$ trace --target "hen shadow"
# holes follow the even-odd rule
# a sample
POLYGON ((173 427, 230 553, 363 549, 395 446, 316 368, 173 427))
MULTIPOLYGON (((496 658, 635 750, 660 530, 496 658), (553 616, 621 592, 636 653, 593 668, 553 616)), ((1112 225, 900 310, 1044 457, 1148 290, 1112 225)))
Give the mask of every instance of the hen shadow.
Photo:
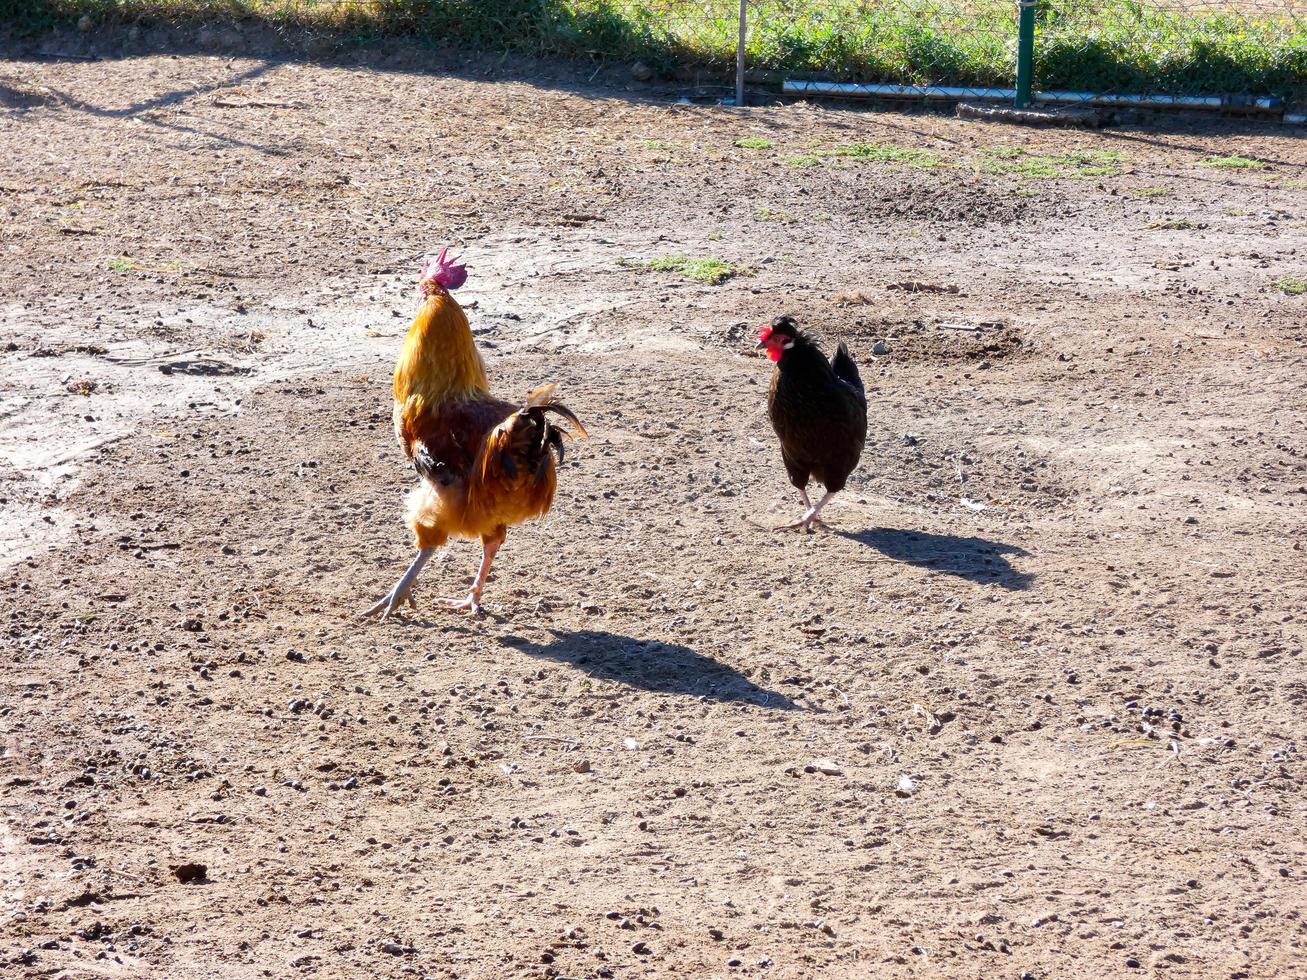
POLYGON ((981 538, 888 528, 875 528, 857 532, 839 532, 844 537, 874 548, 888 558, 926 568, 932 571, 961 577, 980 584, 992 584, 1011 591, 1025 590, 1034 582, 1035 574, 1015 570, 1006 555, 1028 556, 1029 552, 1017 546, 981 538))
POLYGON ((569 631, 550 629, 553 639, 546 643, 538 643, 519 636, 503 636, 499 641, 534 657, 570 664, 593 678, 613 681, 647 691, 696 696, 717 701, 753 704, 768 709, 795 710, 798 706, 785 696, 756 684, 731 667, 680 644, 640 639, 604 631, 569 631))

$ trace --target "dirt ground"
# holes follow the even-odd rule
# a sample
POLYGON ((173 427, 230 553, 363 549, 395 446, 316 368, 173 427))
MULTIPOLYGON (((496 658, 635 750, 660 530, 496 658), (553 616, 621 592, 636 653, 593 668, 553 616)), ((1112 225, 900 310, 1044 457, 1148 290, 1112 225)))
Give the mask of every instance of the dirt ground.
POLYGON ((1097 132, 1031 130, 908 113, 799 104, 734 110, 674 104, 674 90, 515 61, 388 53, 317 62, 254 49, 175 55, 133 35, 15 44, 0 66, 0 612, 0 973, 8 977, 1050 977, 1307 978, 1307 828, 1300 743, 1306 714, 1307 299, 1272 284, 1307 274, 1307 145, 1289 129, 1230 120, 1137 119, 1097 132), (450 242, 466 249, 468 311, 499 393, 556 380, 593 437, 572 445, 549 520, 510 531, 479 619, 436 611, 432 596, 462 594, 479 549, 460 541, 424 573, 416 613, 379 625, 356 621, 410 560, 401 497, 412 482, 390 430, 389 373, 410 315, 420 256, 450 242), (770 364, 750 349, 751 326, 781 311, 855 350, 869 389, 871 432, 861 468, 826 513, 835 531, 806 537, 766 530, 799 515, 763 407, 770 364), (645 263, 672 254, 723 259, 744 272, 714 286, 645 263), (934 150, 943 167, 831 154, 853 142, 934 150), (1035 155, 1052 158, 1053 178, 1011 169, 1035 155), (207 878, 182 884, 173 869, 203 863, 207 878), (1210 166, 1235 153, 1258 166, 1210 166))

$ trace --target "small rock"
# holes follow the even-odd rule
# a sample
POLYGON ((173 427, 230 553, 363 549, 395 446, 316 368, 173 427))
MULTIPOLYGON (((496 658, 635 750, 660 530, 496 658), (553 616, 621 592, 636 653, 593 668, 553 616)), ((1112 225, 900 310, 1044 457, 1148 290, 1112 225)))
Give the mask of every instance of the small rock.
POLYGON ((630 67, 630 75, 633 80, 640 82, 648 82, 653 76, 653 72, 651 68, 643 62, 637 61, 630 67))
POLYGON ((404 947, 392 941, 387 941, 381 945, 381 950, 389 955, 399 956, 404 954, 404 947))
POLYGON ((812 764, 812 770, 826 775, 839 776, 843 774, 842 769, 839 764, 832 760, 828 759, 817 759, 812 764))
POLYGON ((632 948, 633 952, 640 955, 647 955, 651 953, 650 947, 645 942, 636 942, 632 948))
POLYGON ((873 343, 872 352, 875 355, 884 355, 890 353, 890 348, 888 344, 885 340, 878 340, 873 343))
POLYGON ((638 743, 633 737, 625 737, 623 740, 623 748, 629 751, 635 751, 638 747, 638 743))
POLYGON ((84 14, 79 18, 77 25, 78 30, 83 33, 88 33, 94 28, 94 22, 90 16, 84 14))
POLYGON ((592 771, 591 763, 585 759, 581 759, 574 763, 572 767, 573 771, 581 774, 588 773, 592 771))
POLYGON ((897 796, 905 798, 914 795, 917 790, 917 783, 910 776, 904 775, 899 780, 895 788, 895 792, 897 796))

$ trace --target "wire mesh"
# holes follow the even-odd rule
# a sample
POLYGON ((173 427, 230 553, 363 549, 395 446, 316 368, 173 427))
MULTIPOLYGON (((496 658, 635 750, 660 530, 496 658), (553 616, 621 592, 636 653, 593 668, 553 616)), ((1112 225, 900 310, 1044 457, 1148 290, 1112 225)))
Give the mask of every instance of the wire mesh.
MULTIPOLYGON (((7 0, 10 22, 50 23, 80 16, 181 20, 232 17, 333 32, 344 39, 399 32, 438 41, 547 56, 641 63, 651 75, 692 72, 727 85, 733 76, 738 32, 739 0, 218 0, 7 0)), ((1307 99, 1307 0, 1035 0, 1034 86, 1037 91, 1095 95, 1117 93, 1278 97, 1300 104, 1307 99)), ((947 86, 986 96, 1015 86, 1018 9, 1017 0, 748 0, 747 67, 754 81, 787 79, 903 86, 947 86)))

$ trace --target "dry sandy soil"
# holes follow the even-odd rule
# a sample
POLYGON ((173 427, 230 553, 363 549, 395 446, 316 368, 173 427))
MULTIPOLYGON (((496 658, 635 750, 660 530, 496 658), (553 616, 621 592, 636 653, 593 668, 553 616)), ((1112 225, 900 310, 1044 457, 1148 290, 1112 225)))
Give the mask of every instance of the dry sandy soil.
MULTIPOLYGON (((1307 854, 1301 742, 1307 712, 1307 301, 1272 284, 1307 274, 1307 146, 1290 131, 1235 121, 1135 120, 1100 132, 1033 131, 943 117, 795 104, 740 111, 677 105, 660 89, 637 89, 559 67, 408 54, 329 63, 243 48, 229 54, 150 53, 147 36, 122 56, 97 62, 39 56, 14 46, 0 66, 0 973, 8 977, 1307 977, 1307 854), (472 279, 462 293, 497 389, 555 381, 594 434, 572 446, 550 519, 510 532, 479 619, 436 611, 433 596, 461 594, 479 550, 462 541, 427 569, 417 611, 379 626, 354 616, 392 583, 410 557, 401 496, 412 482, 390 432, 388 375, 412 308, 418 259, 445 242, 465 246, 472 279), (765 528, 798 515, 763 408, 770 364, 749 350, 750 325, 793 311, 828 342, 847 339, 868 381, 873 431, 851 488, 826 511, 835 530, 806 537, 765 528), (645 265, 661 255, 715 256, 747 270, 717 286, 645 265), (894 144, 939 153, 941 167, 828 155, 844 144, 894 144), (1256 169, 1204 165, 1230 153, 1262 161, 1256 169), (199 862, 206 879, 182 884, 173 871, 199 862)), ((124 53, 112 39, 53 39, 43 50, 124 53)))

